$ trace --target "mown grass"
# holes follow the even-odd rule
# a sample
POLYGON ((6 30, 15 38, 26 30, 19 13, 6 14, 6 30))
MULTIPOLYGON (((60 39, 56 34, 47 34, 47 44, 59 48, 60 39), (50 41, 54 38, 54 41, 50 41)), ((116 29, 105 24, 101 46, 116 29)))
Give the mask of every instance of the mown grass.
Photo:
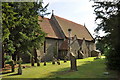
MULTIPOLYGON (((36 67, 38 66, 27 68, 22 69, 23 74, 21 75, 17 75, 17 68, 16 71, 13 73, 11 73, 0 75, 1 76, 4 78, 114 78, 116 77, 116 73, 111 71, 109 73, 111 74, 107 75, 104 75, 103 72, 106 72, 106 67, 104 63, 105 63, 105 59, 101 58, 103 59, 100 59, 94 60, 95 57, 89 57, 91 58, 82 59, 78 59, 77 61, 78 71, 70 71, 70 63, 68 60, 67 63, 65 63, 62 61, 60 61, 61 65, 56 65, 58 64, 52 65, 52 63, 51 62, 47 62, 47 65, 45 66, 44 67, 42 62, 41 65, 42 66, 36 67)), ((29 64, 22 64, 25 65, 31 65, 29 64)))

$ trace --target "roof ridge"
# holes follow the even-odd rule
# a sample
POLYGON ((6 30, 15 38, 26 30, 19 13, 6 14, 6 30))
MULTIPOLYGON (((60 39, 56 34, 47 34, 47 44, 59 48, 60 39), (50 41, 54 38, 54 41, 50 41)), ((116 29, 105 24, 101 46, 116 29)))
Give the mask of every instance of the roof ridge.
POLYGON ((84 26, 90 35, 93 39, 94 40, 93 36, 92 35, 89 31, 86 26, 84 26))
POLYGON ((82 26, 84 26, 80 24, 70 20, 64 18, 56 15, 53 16, 58 17, 65 20, 73 23, 78 25, 82 26))

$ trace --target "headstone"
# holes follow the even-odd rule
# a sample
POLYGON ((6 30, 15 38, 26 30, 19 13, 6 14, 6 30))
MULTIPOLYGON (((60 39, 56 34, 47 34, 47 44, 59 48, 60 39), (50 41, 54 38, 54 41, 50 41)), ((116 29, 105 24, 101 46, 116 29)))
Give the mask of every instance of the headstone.
POLYGON ((77 71, 77 67, 76 58, 75 56, 71 51, 70 56, 71 66, 71 70, 76 71, 77 71))
POLYGON ((104 72, 103 74, 105 75, 109 75, 109 72, 104 72))
POLYGON ((55 62, 55 57, 53 57, 52 63, 54 66, 55 62))
POLYGON ((26 66, 23 66, 23 68, 26 68, 26 66))
POLYGON ((41 63, 37 62, 37 66, 40 66, 40 64, 41 63))
POLYGON ((21 67, 22 59, 20 58, 21 59, 17 62, 19 63, 18 70, 18 74, 21 75, 22 75, 22 68, 21 67))
POLYGON ((57 63, 59 66, 60 64, 60 60, 58 58, 57 63))
POLYGON ((55 63, 54 59, 52 62, 53 66, 55 63))
POLYGON ((46 66, 46 61, 44 61, 44 66, 46 66))
POLYGON ((65 64, 67 61, 67 56, 65 56, 64 61, 65 64))
POLYGON ((39 59, 37 57, 37 66, 40 66, 39 59))

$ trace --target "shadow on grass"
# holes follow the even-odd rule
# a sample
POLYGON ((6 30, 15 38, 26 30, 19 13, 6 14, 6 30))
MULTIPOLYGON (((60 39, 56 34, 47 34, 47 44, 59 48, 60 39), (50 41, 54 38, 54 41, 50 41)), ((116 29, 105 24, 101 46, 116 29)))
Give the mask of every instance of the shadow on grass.
POLYGON ((14 73, 10 71, 8 72, 3 72, 0 74, 3 74, 14 73))
MULTIPOLYGON (((68 80, 89 80, 89 79, 92 80, 116 80, 114 79, 108 79, 111 78, 113 77, 108 77, 112 75, 104 75, 103 72, 107 70, 105 70, 104 60, 102 59, 96 59, 98 60, 90 61, 82 61, 78 60, 77 63, 84 63, 80 65, 78 65, 77 69, 78 67, 78 71, 70 71, 70 67, 59 69, 59 70, 55 72, 51 72, 50 75, 49 75, 42 79, 43 78, 39 78, 37 79, 33 78, 33 80, 65 80, 63 79, 68 80), (92 75, 92 77, 94 76, 95 78, 99 78, 97 79, 90 79, 92 75), (86 78, 87 78, 87 79, 83 79, 83 77, 86 78), (107 78, 107 79, 103 79, 103 78, 107 78)), ((14 76, 19 74, 13 73, 6 76, 14 76)), ((24 80, 24 78, 20 78, 19 80, 24 80)), ((28 78, 27 78, 25 79, 32 80, 28 78)), ((68 64, 66 63, 61 63, 64 64, 68 64)), ((16 77, 15 80, 17 80, 16 77)), ((14 80, 13 78, 12 80, 14 80)))
POLYGON ((5 76, 15 76, 15 75, 20 75, 18 73, 15 73, 15 72, 4 72, 0 74, 8 74, 8 75, 5 76), (9 73, 11 73, 9 74, 9 73))
POLYGON ((13 73, 15 74, 6 75, 9 76, 15 76, 20 74, 17 73, 13 73))
MULTIPOLYGON (((110 73, 110 75, 105 75, 102 73, 106 72, 106 67, 104 63, 104 59, 97 59, 93 61, 85 61, 85 64, 84 64, 77 66, 78 70, 79 71, 72 71, 71 72, 70 67, 58 70, 57 72, 51 72, 51 75, 47 77, 49 77, 52 78, 50 77, 55 78, 84 78, 82 77, 87 78, 116 78, 116 76, 114 76, 114 73, 110 73)), ((78 63, 80 62, 82 61, 78 61, 78 63)))

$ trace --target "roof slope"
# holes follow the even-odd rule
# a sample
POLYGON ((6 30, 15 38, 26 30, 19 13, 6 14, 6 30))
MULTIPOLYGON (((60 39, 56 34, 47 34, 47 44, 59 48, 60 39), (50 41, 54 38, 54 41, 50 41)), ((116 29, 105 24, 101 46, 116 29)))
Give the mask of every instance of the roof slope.
POLYGON ((70 36, 68 34, 68 30, 69 28, 72 29, 72 38, 75 34, 76 35, 78 39, 82 39, 85 38, 85 40, 90 40, 88 41, 94 40, 90 33, 89 32, 86 27, 79 24, 73 22, 60 17, 56 16, 55 17, 58 22, 66 37, 70 36))
POLYGON ((39 16, 38 19, 40 20, 39 23, 42 30, 46 33, 47 33, 47 36, 45 37, 51 38, 55 38, 59 39, 61 37, 58 35, 59 34, 55 32, 53 27, 52 27, 48 18, 44 18, 44 19, 39 16))

